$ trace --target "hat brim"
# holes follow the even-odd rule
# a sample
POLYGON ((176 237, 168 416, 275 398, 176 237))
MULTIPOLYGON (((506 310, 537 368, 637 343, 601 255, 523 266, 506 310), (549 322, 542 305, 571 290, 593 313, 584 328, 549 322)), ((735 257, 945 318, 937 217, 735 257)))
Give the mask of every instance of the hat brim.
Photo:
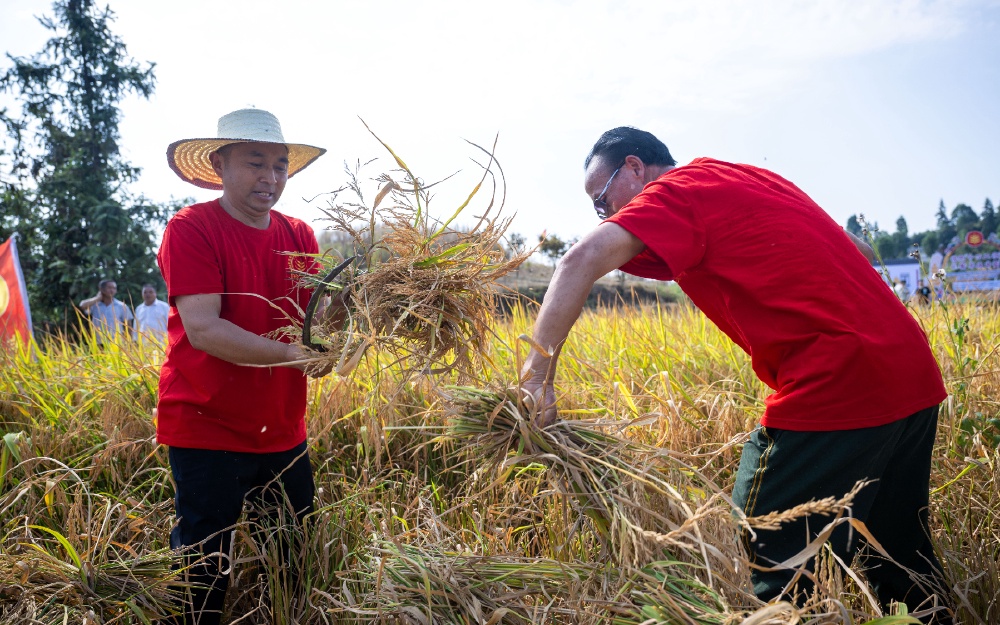
MULTIPOLYGON (((223 190, 222 180, 215 172, 210 160, 209 154, 227 145, 238 143, 263 143, 259 141, 242 139, 197 138, 178 141, 168 145, 167 158, 170 168, 183 180, 201 188, 216 190, 223 190)), ((306 167, 327 151, 323 148, 302 144, 284 143, 288 149, 288 174, 289 178, 306 167)))

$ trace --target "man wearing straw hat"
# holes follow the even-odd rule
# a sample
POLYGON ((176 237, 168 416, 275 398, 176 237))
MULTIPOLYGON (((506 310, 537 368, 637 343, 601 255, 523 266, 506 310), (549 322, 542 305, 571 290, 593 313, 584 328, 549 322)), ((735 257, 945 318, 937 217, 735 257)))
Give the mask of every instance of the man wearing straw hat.
MULTIPOLYGON (((748 517, 783 511, 812 500, 843 496, 859 482, 870 482, 852 499, 851 516, 865 523, 869 535, 840 522, 828 540, 836 555, 849 565, 862 537, 867 576, 883 605, 900 600, 912 609, 940 607, 944 579, 928 535, 929 472, 939 404, 946 396, 941 374, 921 327, 869 264, 870 247, 838 226, 816 203, 790 182, 765 169, 702 158, 678 167, 665 145, 648 132, 624 126, 604 133, 585 160, 585 189, 603 223, 570 249, 554 275, 533 329, 534 347, 526 360, 523 387, 534 398, 544 424, 556 413, 553 379, 559 352, 595 280, 616 268, 648 279, 675 280, 694 303, 732 340, 749 354, 755 374, 772 389, 760 425, 745 445, 732 497, 748 517), (895 561, 881 557, 881 548, 895 561)), ((784 523, 778 530, 746 532, 743 539, 750 556, 755 594, 765 600, 800 597, 811 588, 808 569, 802 576, 789 564, 832 519, 816 515, 784 523)), ((928 618, 950 623, 946 610, 938 608, 928 618)))
MULTIPOLYGON (((285 142, 277 119, 266 111, 246 108, 219 118, 217 138, 181 140, 170 145, 166 154, 171 169, 184 180, 198 187, 222 191, 219 199, 182 208, 168 223, 157 259, 169 293, 168 344, 160 378, 156 441, 169 447, 169 459, 176 488, 175 507, 177 522, 171 534, 171 547, 224 555, 230 548, 230 532, 247 501, 270 517, 286 515, 299 522, 312 510, 314 486, 306 445, 304 354, 298 346, 272 336, 306 307, 310 292, 297 286, 300 273, 313 271, 310 254, 319 253, 316 239, 309 225, 273 210, 288 179, 326 152, 322 148, 285 142)), ((191 568, 194 587, 179 622, 213 624, 221 620, 229 562, 216 555, 191 568)))

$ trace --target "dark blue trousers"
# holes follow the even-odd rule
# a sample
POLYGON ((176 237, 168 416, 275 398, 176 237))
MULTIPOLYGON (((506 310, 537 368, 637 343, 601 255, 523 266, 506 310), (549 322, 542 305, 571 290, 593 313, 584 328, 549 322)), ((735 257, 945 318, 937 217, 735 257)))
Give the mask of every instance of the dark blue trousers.
MULTIPOLYGON (((230 565, 226 556, 230 551, 232 531, 246 505, 253 518, 273 518, 283 515, 300 523, 313 509, 314 484, 306 441, 289 451, 273 453, 249 453, 170 447, 169 460, 175 484, 175 508, 177 523, 171 533, 171 548, 186 548, 189 554, 185 579, 192 584, 183 608, 184 616, 174 622, 186 625, 217 625, 221 619, 229 577, 230 565)), ((282 548, 282 555, 287 558, 287 550, 282 548)))
MULTIPOLYGON (((838 526, 828 541, 834 552, 849 565, 859 549, 867 577, 883 606, 893 601, 905 602, 911 612, 919 606, 925 608, 933 604, 932 594, 938 594, 938 606, 946 596, 943 574, 930 542, 928 525, 929 481, 938 410, 936 405, 901 420, 878 427, 828 432, 802 432, 759 427, 744 446, 732 499, 750 517, 789 509, 809 501, 845 495, 860 480, 872 480, 855 498, 849 514, 864 523, 872 535, 896 562, 918 575, 914 576, 881 556, 845 523, 838 526)), ((755 594, 765 601, 810 590, 812 585, 808 577, 801 577, 796 588, 786 590, 786 586, 793 578, 795 570, 767 570, 801 552, 833 518, 817 515, 804 517, 782 524, 779 530, 754 530, 756 538, 744 531, 743 540, 753 565, 752 576, 755 594)), ((946 611, 938 612, 928 622, 951 623, 946 611)))

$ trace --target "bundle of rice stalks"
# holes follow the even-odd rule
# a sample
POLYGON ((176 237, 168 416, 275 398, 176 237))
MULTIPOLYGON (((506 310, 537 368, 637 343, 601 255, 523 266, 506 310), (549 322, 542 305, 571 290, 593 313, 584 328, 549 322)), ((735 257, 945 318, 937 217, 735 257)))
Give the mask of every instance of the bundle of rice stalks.
POLYGON ((714 625, 739 622, 736 614, 730 611, 718 593, 698 581, 690 571, 692 565, 671 561, 655 562, 642 569, 621 569, 588 562, 555 560, 506 555, 477 556, 388 541, 378 549, 362 575, 369 592, 355 607, 345 607, 343 611, 362 616, 394 616, 404 623, 482 623, 520 625, 530 623, 612 623, 616 625, 649 625, 675 623, 714 625))
MULTIPOLYGON (((0 623, 110 622, 147 623, 170 610, 178 590, 173 584, 175 555, 161 547, 169 502, 150 503, 161 490, 149 476, 135 476, 137 485, 124 480, 115 483, 121 494, 98 492, 87 478, 92 477, 92 466, 76 470, 48 456, 31 456, 40 437, 29 438, 20 434, 3 437, 18 464, 8 468, 0 486, 0 623)), ((144 472, 161 477, 164 471, 153 469, 144 472)), ((94 456, 72 460, 85 465, 94 456)))
POLYGON ((482 150, 490 157, 479 182, 450 218, 442 222, 432 219, 427 209, 432 185, 425 185, 386 144, 403 176, 399 183, 388 173, 377 178, 381 188, 369 207, 354 172, 347 188, 358 198, 355 202, 336 202, 336 195, 325 210, 334 230, 347 235, 351 249, 343 254, 354 259, 353 263, 344 265, 338 256, 318 257, 319 273, 303 276, 304 286, 333 290, 337 295, 329 315, 314 320, 309 310, 301 333, 304 345, 326 353, 315 353, 317 363, 334 365, 341 375, 351 371, 368 348, 377 347, 412 367, 437 373, 452 370, 468 375, 474 365, 488 358, 491 317, 495 310, 500 278, 518 267, 532 251, 508 252, 501 243, 511 218, 498 217, 504 201, 496 205, 497 180, 492 169, 496 168, 502 185, 502 171, 489 151, 482 150), (488 179, 494 190, 476 224, 467 230, 450 227, 470 204, 488 179), (323 278, 341 265, 343 272, 334 285, 323 278))
POLYGON ((611 559, 621 568, 622 601, 606 604, 616 623, 694 623, 717 624, 741 622, 765 623, 806 622, 850 622, 838 619, 847 612, 841 600, 843 562, 834 570, 818 572, 818 591, 798 607, 787 603, 764 606, 753 594, 749 584, 749 564, 735 538, 740 527, 763 529, 813 513, 835 515, 827 527, 796 559, 793 569, 822 552, 833 526, 850 521, 845 515, 857 490, 838 500, 819 500, 776 515, 747 519, 734 510, 731 500, 712 482, 666 450, 648 446, 609 432, 610 422, 564 420, 539 428, 516 388, 498 391, 464 387, 446 388, 449 406, 448 437, 457 442, 468 462, 498 472, 495 483, 509 481, 524 465, 543 465, 551 488, 591 521, 594 534, 601 539, 607 553, 587 557, 595 561, 611 559))
MULTIPOLYGON (((601 570, 593 564, 559 562, 540 558, 534 559, 511 556, 477 556, 387 541, 379 548, 363 574, 371 591, 358 605, 346 611, 365 616, 394 616, 405 624, 487 623, 491 625, 525 625, 533 623, 585 623, 580 607, 567 608, 566 601, 582 597, 581 592, 601 570)), ((591 622, 602 622, 595 616, 591 622)))
POLYGON ((450 401, 448 436, 459 441, 464 454, 499 471, 498 481, 507 480, 516 468, 533 463, 545 465, 547 477, 556 492, 566 497, 591 523, 610 556, 623 564, 638 566, 655 560, 670 559, 694 563, 708 585, 719 584, 742 596, 739 585, 725 580, 736 579, 736 563, 741 557, 731 517, 732 503, 720 490, 667 451, 635 442, 608 432, 609 424, 592 421, 561 421, 542 428, 531 417, 531 412, 521 401, 516 388, 498 392, 465 387, 451 387, 446 391, 450 401))
POLYGON ((666 625, 676 623, 695 623, 701 625, 721 625, 738 621, 718 593, 698 580, 690 571, 691 564, 672 561, 661 561, 652 563, 630 574, 625 586, 631 605, 612 621, 617 625, 666 625))
POLYGON ((41 526, 28 526, 25 530, 32 533, 31 539, 0 555, 0 623, 64 622, 148 622, 169 612, 176 603, 177 586, 173 585, 173 554, 164 549, 142 554, 132 558, 114 558, 101 562, 92 562, 76 550, 66 538, 58 532, 41 526))

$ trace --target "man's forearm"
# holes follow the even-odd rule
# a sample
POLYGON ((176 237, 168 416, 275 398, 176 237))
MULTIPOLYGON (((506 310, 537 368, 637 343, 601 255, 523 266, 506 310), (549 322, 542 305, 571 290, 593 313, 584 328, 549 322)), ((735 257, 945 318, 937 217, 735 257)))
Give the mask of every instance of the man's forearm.
POLYGON ((82 311, 86 311, 98 302, 101 296, 97 296, 83 300, 79 303, 79 307, 82 311))
POLYGON ((857 248, 865 257, 870 262, 874 262, 876 259, 874 251, 870 245, 864 240, 845 229, 844 230, 845 234, 850 238, 857 248))
POLYGON ((188 330, 188 337, 193 347, 223 360, 236 364, 267 365, 276 365, 290 362, 302 358, 302 352, 292 345, 253 334, 225 319, 216 319, 197 328, 188 330))
MULTIPOLYGON (((621 266, 645 248, 642 242, 616 224, 606 224, 593 231, 577 244, 564 256, 551 281, 533 330, 533 341, 550 353, 557 353, 579 315, 596 280, 610 271, 621 266)), ((554 375, 554 369, 547 356, 533 349, 525 363, 525 369, 532 369, 536 376, 545 374, 550 381, 554 375)))
POLYGON ((644 243, 614 223, 603 225, 586 236, 564 256, 552 278, 542 306, 533 329, 533 347, 525 361, 521 374, 521 388, 533 399, 537 422, 542 425, 553 422, 558 416, 554 388, 555 369, 563 343, 580 314, 590 291, 597 279, 614 269, 620 267, 644 249, 644 243))
POLYGON ((582 272, 575 271, 565 262, 554 273, 532 332, 532 340, 549 353, 544 355, 534 348, 525 363, 526 368, 532 369, 536 374, 547 373, 546 377, 550 379, 554 376, 548 355, 556 356, 573 325, 581 313, 587 297, 595 282, 582 272))

